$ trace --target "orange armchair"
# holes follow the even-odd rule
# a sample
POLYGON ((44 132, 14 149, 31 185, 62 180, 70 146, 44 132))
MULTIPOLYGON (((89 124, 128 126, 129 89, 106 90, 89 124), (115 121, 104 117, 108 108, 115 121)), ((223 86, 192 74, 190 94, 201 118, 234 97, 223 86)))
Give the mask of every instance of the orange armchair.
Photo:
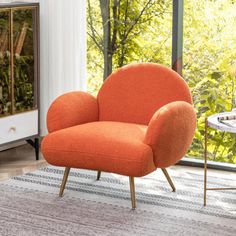
POLYGON ((192 100, 189 88, 183 79, 174 71, 158 64, 150 63, 140 63, 126 66, 111 74, 100 89, 97 98, 82 92, 73 92, 62 95, 53 102, 47 114, 47 123, 49 134, 43 139, 41 148, 45 158, 50 164, 65 167, 64 174, 59 195, 63 195, 70 168, 78 168, 94 170, 98 171, 97 180, 99 180, 102 171, 129 176, 132 208, 136 208, 134 177, 141 177, 161 168, 174 192, 174 185, 165 168, 178 162, 186 153, 192 141, 196 125, 196 115, 192 105, 192 100))

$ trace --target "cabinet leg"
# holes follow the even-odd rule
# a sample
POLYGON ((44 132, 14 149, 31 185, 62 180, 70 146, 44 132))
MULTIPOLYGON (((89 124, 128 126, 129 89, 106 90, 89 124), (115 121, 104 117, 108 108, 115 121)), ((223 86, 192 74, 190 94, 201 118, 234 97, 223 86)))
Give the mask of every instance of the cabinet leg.
POLYGON ((35 138, 35 152, 36 160, 39 160, 39 138, 35 138))
POLYGON ((39 160, 39 138, 35 138, 33 142, 31 139, 26 140, 28 144, 29 143, 35 150, 36 161, 37 160, 39 160))

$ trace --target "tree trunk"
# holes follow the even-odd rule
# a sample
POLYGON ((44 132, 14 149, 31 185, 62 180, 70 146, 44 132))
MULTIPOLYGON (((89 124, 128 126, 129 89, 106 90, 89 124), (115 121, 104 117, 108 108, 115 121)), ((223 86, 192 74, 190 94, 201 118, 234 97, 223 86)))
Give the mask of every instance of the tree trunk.
POLYGON ((110 0, 100 0, 100 6, 102 19, 103 25, 103 47, 104 63, 104 67, 103 80, 105 80, 112 72, 112 56, 111 39, 111 35, 110 8, 110 0))

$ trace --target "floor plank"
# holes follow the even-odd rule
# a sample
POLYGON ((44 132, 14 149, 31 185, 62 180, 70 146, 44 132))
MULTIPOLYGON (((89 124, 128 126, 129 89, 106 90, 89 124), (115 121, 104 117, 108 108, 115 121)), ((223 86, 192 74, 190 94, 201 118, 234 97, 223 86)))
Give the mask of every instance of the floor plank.
POLYGON ((47 165, 47 164, 43 157, 41 153, 40 154, 40 160, 36 162, 35 157, 34 150, 29 144, 25 144, 23 145, 18 147, 3 151, 0 152, 0 181, 8 179, 13 176, 20 175, 24 174, 25 173, 33 171, 39 168, 47 165))

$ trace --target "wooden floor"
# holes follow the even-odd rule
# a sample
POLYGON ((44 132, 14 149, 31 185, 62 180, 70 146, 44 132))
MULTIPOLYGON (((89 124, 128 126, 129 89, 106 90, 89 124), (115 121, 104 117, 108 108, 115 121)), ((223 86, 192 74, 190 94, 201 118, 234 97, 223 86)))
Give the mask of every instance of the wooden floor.
POLYGON ((34 150, 30 145, 26 144, 15 148, 13 148, 5 151, 1 151, 0 154, 0 181, 8 179, 13 176, 21 175, 28 172, 33 171, 37 169, 46 165, 47 165, 46 161, 43 158, 41 152, 39 161, 36 161, 35 157, 34 150))

